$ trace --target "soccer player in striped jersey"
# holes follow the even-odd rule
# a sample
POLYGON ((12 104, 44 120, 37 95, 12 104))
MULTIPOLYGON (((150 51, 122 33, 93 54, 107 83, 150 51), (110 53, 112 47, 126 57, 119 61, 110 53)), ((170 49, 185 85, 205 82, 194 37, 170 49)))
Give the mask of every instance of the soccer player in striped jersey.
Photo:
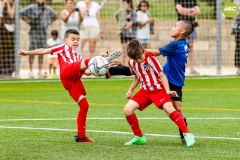
MULTIPOLYGON (((44 48, 28 51, 20 49, 18 52, 19 55, 40 55, 49 54, 58 55, 58 59, 60 67, 60 78, 63 85, 70 95, 77 103, 80 108, 77 119, 77 126, 78 130, 77 135, 73 138, 75 138, 75 142, 93 142, 94 140, 86 136, 86 118, 89 106, 88 102, 85 96, 86 92, 83 84, 81 80, 82 75, 90 75, 90 72, 86 69, 88 68, 88 64, 91 58, 83 60, 81 56, 74 51, 78 48, 80 39, 80 35, 78 31, 74 29, 70 29, 66 31, 64 38, 64 44, 56 46, 52 48, 42 49, 44 48)), ((109 61, 120 56, 122 52, 118 51, 104 56, 109 61)))
POLYGON ((134 112, 137 108, 141 111, 148 107, 152 103, 154 103, 156 107, 165 111, 172 121, 174 121, 176 125, 180 128, 183 133, 186 140, 186 145, 189 147, 194 145, 195 141, 194 137, 189 131, 180 113, 174 108, 170 97, 176 97, 178 96, 176 91, 170 91, 168 80, 163 72, 163 68, 157 58, 150 54, 145 51, 140 41, 134 39, 128 44, 127 49, 127 54, 130 59, 128 63, 131 70, 134 75, 134 79, 128 90, 126 94, 126 98, 130 99, 124 108, 124 113, 129 124, 135 136, 131 141, 125 143, 125 145, 135 145, 142 144, 146 143, 146 137, 142 132, 140 128, 136 114, 134 112), (137 86, 140 81, 140 90, 132 97, 132 92, 137 86))
MULTIPOLYGON (((198 25, 198 23, 196 22, 192 23, 186 20, 180 20, 172 27, 170 35, 174 40, 172 41, 167 45, 158 49, 145 49, 145 51, 155 56, 157 56, 162 55, 167 57, 167 61, 165 65, 163 67, 163 71, 167 78, 169 83, 170 89, 170 90, 175 91, 177 92, 178 96, 179 97, 171 97, 174 108, 179 112, 184 119, 185 122, 187 126, 187 123, 186 118, 182 110, 182 87, 184 86, 186 66, 189 52, 189 44, 186 39, 187 36, 193 32, 198 25)), ((106 74, 106 78, 108 78, 112 75, 122 75, 129 76, 132 74, 130 68, 126 66, 119 66, 115 67, 111 67, 108 74, 106 74)), ((179 129, 181 140, 183 144, 187 144, 186 143, 185 139, 181 130, 179 129)))

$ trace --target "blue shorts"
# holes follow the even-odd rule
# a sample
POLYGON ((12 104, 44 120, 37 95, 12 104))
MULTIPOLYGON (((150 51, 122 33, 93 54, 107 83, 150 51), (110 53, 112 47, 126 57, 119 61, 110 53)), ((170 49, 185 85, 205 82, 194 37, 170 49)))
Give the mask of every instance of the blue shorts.
POLYGON ((143 44, 149 44, 150 39, 137 39, 143 44))
POLYGON ((189 40, 195 40, 197 38, 197 34, 196 31, 194 31, 186 38, 189 40))

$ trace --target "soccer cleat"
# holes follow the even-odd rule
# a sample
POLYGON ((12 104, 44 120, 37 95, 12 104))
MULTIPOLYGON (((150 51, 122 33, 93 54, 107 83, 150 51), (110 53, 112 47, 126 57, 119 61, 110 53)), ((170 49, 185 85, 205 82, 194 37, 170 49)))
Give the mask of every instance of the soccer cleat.
POLYGON ((94 140, 90 138, 87 137, 83 138, 82 139, 77 136, 74 137, 76 143, 77 142, 94 142, 94 140))
POLYGON ((125 143, 124 145, 128 146, 133 145, 139 145, 147 143, 146 142, 146 137, 144 135, 141 137, 136 136, 130 141, 125 143))
POLYGON ((186 141, 186 146, 189 147, 193 146, 195 142, 195 139, 193 134, 189 133, 185 133, 183 134, 186 141))
POLYGON ((103 55, 103 56, 109 63, 112 59, 117 58, 123 53, 120 51, 115 51, 117 52, 113 52, 109 54, 108 51, 106 55, 103 55))

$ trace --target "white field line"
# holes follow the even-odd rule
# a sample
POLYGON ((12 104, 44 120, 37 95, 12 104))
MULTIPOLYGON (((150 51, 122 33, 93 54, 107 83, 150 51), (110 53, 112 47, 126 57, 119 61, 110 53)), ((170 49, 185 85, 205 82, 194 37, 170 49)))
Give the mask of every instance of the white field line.
MULTIPOLYGON (((15 121, 61 121, 76 120, 76 118, 32 118, 26 119, 26 118, 24 119, 0 119, 0 122, 15 121)), ((240 118, 228 117, 225 117, 221 118, 186 118, 189 120, 240 120, 240 118)), ((124 118, 87 118, 87 120, 127 120, 124 118)), ((137 118, 140 120, 169 120, 169 118, 137 118)))
MULTIPOLYGON (((37 130, 54 131, 61 131, 70 132, 74 132, 77 130, 69 129, 52 128, 40 128, 26 127, 22 127, 6 126, 0 126, 0 129, 15 129, 32 130, 37 130)), ((100 133, 104 133, 119 134, 123 134, 128 135, 132 134, 131 132, 127 132, 113 131, 109 131, 93 130, 87 130, 87 132, 100 133)), ((240 138, 236 138, 222 137, 217 137, 201 136, 195 136, 195 138, 207 139, 211 139, 228 140, 240 140, 240 138)), ((174 135, 157 134, 152 134, 146 133, 145 135, 149 136, 160 137, 172 137, 176 138, 177 136, 177 138, 180 136, 174 135)))

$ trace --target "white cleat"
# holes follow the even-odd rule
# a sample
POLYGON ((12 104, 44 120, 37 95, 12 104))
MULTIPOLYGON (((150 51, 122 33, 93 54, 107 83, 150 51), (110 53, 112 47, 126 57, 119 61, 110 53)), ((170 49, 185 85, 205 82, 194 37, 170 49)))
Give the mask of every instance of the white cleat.
POLYGON ((113 52, 109 54, 107 53, 108 54, 103 57, 109 62, 113 59, 117 58, 123 53, 120 51, 117 51, 113 52))

